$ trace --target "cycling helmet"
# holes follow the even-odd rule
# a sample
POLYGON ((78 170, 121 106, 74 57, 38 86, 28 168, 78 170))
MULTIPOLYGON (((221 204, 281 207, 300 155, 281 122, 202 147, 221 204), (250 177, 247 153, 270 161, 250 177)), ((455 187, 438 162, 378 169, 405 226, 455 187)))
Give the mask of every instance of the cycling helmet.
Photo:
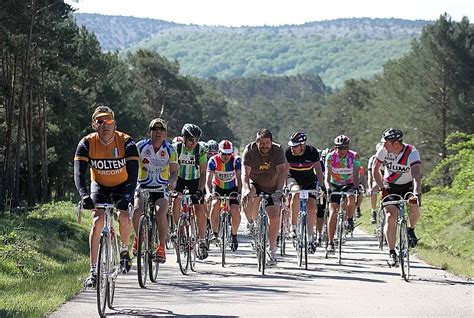
POLYGON ((307 135, 305 133, 301 132, 296 132, 291 136, 289 141, 288 144, 291 147, 297 146, 298 145, 305 144, 307 139, 307 135))
POLYGON ((321 158, 325 158, 327 155, 331 150, 328 148, 324 148, 326 149, 322 150, 321 154, 321 158))
POLYGON ((107 116, 111 116, 113 120, 114 118, 114 114, 113 110, 109 107, 105 105, 99 104, 97 108, 95 110, 92 116, 92 120, 94 121, 97 117, 107 116))
POLYGON ((186 123, 182 128, 181 133, 183 137, 188 138, 200 138, 202 134, 202 130, 196 125, 188 123, 186 123))
POLYGON ((219 149, 219 147, 218 142, 212 139, 208 141, 207 142, 207 146, 208 152, 215 153, 217 153, 219 149))
POLYGON ((233 152, 233 145, 230 141, 226 140, 223 140, 219 143, 218 148, 218 149, 221 153, 226 154, 232 154, 233 152))
POLYGON ((350 139, 348 136, 342 135, 338 135, 334 140, 334 144, 337 146, 345 145, 349 145, 350 139))
POLYGON ((401 130, 393 128, 388 128, 383 132, 381 142, 392 141, 401 141, 403 137, 403 134, 401 130))

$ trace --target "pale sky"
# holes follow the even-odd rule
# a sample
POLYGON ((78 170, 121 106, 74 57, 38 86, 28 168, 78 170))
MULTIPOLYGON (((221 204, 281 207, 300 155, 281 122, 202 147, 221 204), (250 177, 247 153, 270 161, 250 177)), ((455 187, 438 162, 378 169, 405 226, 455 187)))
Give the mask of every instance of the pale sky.
POLYGON ((467 16, 470 22, 474 24, 474 0, 393 0, 389 1, 379 0, 66 0, 65 2, 80 10, 76 12, 142 17, 159 19, 177 23, 207 25, 236 26, 250 26, 296 24, 302 24, 307 22, 345 18, 361 17, 380 18, 399 18, 413 20, 419 19, 428 20, 435 20, 446 11, 455 21, 459 21, 463 16, 467 16))

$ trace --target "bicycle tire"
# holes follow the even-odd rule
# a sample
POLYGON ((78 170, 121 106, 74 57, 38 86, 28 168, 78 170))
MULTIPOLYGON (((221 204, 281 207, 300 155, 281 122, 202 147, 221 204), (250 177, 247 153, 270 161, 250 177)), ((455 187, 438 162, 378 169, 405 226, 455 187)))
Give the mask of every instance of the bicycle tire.
POLYGON ((297 223, 297 227, 298 231, 297 232, 297 236, 295 241, 298 266, 301 267, 303 263, 303 238, 304 232, 302 216, 298 214, 297 223))
POLYGON ((409 258, 409 252, 407 232, 407 223, 404 219, 400 224, 399 229, 399 260, 401 272, 401 276, 404 280, 408 282, 409 280, 410 263, 409 258))
POLYGON ((189 235, 189 244, 188 249, 189 261, 190 269, 195 272, 196 270, 197 249, 199 248, 198 243, 198 230, 196 220, 193 212, 190 216, 189 223, 189 230, 190 228, 189 235))
POLYGON ((338 213, 337 227, 338 243, 338 263, 341 264, 342 262, 342 247, 343 243, 344 227, 344 222, 343 218, 344 214, 342 213, 338 213))
POLYGON ((328 210, 326 209, 325 208, 323 221, 322 238, 322 243, 324 240, 325 248, 325 259, 328 259, 328 248, 329 244, 328 231, 328 210))
POLYGON ((267 235, 267 218, 263 217, 261 221, 260 228, 260 245, 261 271, 262 275, 266 274, 265 273, 266 263, 266 255, 267 235))
POLYGON ((172 210, 169 210, 167 214, 168 231, 167 236, 165 243, 165 246, 167 250, 170 250, 174 248, 173 243, 171 239, 172 234, 174 233, 175 227, 174 220, 172 212, 169 212, 172 210))
POLYGON ((107 301, 108 277, 109 270, 108 268, 109 248, 107 240, 107 237, 102 234, 101 239, 100 237, 99 251, 97 263, 97 272, 96 293, 98 313, 101 317, 105 316, 105 309, 107 301))
MULTIPOLYGON (((157 226, 155 217, 151 217, 151 227, 149 227, 149 254, 148 261, 149 269, 148 269, 150 281, 154 283, 156 283, 157 277, 159 272, 160 264, 160 263, 155 261, 153 256, 156 251, 159 242, 157 226)), ((153 213, 152 216, 154 216, 153 213)))
POLYGON ((148 233, 149 235, 148 224, 148 217, 142 213, 139 220, 138 236, 137 257, 137 273, 139 285, 142 288, 146 288, 146 283, 148 274, 149 246, 148 233))
POLYGON ((307 271, 308 267, 308 241, 307 222, 307 216, 305 216, 303 223, 303 242, 304 260, 305 268, 307 271))
POLYGON ((220 233, 220 241, 221 259, 221 263, 222 267, 225 267, 226 249, 226 244, 227 236, 226 238, 227 224, 227 219, 224 213, 221 213, 220 216, 219 229, 220 233))
POLYGON ((289 212, 285 210, 287 209, 283 209, 281 210, 280 225, 280 233, 279 237, 280 241, 279 240, 280 250, 280 254, 281 256, 285 256, 286 254, 286 235, 285 231, 286 221, 286 213, 288 213, 289 212))
POLYGON ((110 267, 113 271, 112 277, 108 280, 107 291, 107 304, 110 309, 113 309, 113 305, 115 293, 115 281, 119 271, 120 266, 119 253, 119 248, 116 235, 111 233, 111 250, 110 252, 111 258, 109 263, 110 267))
POLYGON ((178 222, 178 227, 176 244, 177 258, 181 273, 186 276, 189 264, 189 239, 190 241, 189 234, 189 228, 187 220, 185 218, 181 217, 178 222))

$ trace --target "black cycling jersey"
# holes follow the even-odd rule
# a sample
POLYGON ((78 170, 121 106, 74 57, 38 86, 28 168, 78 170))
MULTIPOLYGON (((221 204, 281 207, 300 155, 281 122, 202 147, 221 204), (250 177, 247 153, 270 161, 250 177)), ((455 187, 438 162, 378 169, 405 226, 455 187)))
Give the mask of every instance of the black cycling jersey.
POLYGON ((317 178, 313 168, 315 162, 319 162, 320 158, 318 150, 314 146, 306 145, 304 153, 299 156, 292 155, 290 147, 286 149, 285 154, 287 160, 289 164, 289 176, 293 178, 301 186, 305 186, 316 182, 317 178))

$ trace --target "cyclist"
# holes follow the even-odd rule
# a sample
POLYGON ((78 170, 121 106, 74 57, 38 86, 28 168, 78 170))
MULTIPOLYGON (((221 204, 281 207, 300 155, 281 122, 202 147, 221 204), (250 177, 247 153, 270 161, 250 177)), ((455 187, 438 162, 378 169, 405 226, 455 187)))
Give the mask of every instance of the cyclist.
MULTIPOLYGON (((372 191, 378 190, 382 192, 382 198, 391 194, 397 194, 403 196, 408 192, 412 192, 416 195, 409 203, 409 220, 410 226, 407 230, 408 240, 409 247, 415 247, 418 241, 415 234, 415 227, 420 215, 419 207, 421 204, 421 164, 419 152, 413 145, 403 143, 403 133, 400 129, 388 128, 382 135, 383 147, 379 148, 376 154, 376 160, 372 170, 376 185, 372 191), (383 178, 380 170, 382 163, 386 166, 383 178)), ((398 212, 396 206, 386 206, 384 210, 387 220, 385 227, 385 233, 389 250, 389 255, 388 266, 395 266, 397 263, 397 256, 395 251, 396 229, 396 224, 398 212)))
POLYGON ((219 146, 216 140, 211 139, 206 143, 207 147, 207 156, 209 160, 212 156, 218 154, 219 150, 219 146))
MULTIPOLYGON (((350 138, 344 135, 338 135, 334 141, 334 150, 326 155, 325 183, 328 190, 328 195, 332 191, 353 191, 358 188, 359 182, 359 175, 360 161, 359 156, 356 151, 349 150, 350 138)), ((341 195, 332 195, 328 197, 330 201, 329 208, 328 235, 329 244, 328 247, 328 253, 334 253, 334 237, 336 226, 336 216, 339 209, 339 204, 341 199, 341 195)), ((354 227, 354 223, 352 218, 355 208, 355 199, 352 195, 347 198, 346 214, 347 213, 346 227, 348 231, 352 231, 354 227)))
POLYGON ((104 223, 104 209, 94 209, 96 203, 114 203, 119 211, 119 228, 121 240, 121 266, 128 272, 132 265, 128 250, 129 241, 132 228, 128 212, 129 205, 132 199, 136 185, 138 172, 138 153, 134 140, 128 135, 116 130, 116 124, 113 111, 109 106, 99 105, 95 110, 92 116, 92 128, 96 131, 81 139, 76 150, 74 160, 74 181, 81 198, 83 208, 92 210, 93 220, 89 236, 90 258, 90 274, 85 283, 85 287, 95 287, 97 280, 97 259, 101 233, 104 223), (90 166, 91 181, 90 186, 90 193, 87 188, 86 175, 88 166, 90 166))
MULTIPOLYGON (((140 157, 139 181, 138 189, 155 188, 159 188, 167 186, 169 190, 174 190, 176 186, 178 166, 176 149, 166 140, 167 136, 167 125, 166 121, 160 118, 155 118, 149 124, 149 138, 138 141, 137 146, 140 157)), ((156 211, 156 221, 159 238, 159 242, 154 259, 160 263, 166 262, 165 244, 168 228, 167 216, 168 206, 168 197, 167 193, 157 192, 151 192, 149 198, 156 211)), ((133 222, 135 233, 138 233, 139 220, 142 212, 143 200, 138 191, 135 196, 133 222)), ((136 234, 133 245, 133 253, 136 254, 138 243, 138 237, 136 234)))
MULTIPOLYGON (((315 190, 318 188, 324 188, 322 169, 318 150, 312 146, 306 144, 307 136, 304 132, 296 132, 290 138, 288 143, 289 147, 285 150, 285 155, 289 165, 289 173, 287 183, 288 188, 292 191, 303 190, 315 190)), ((308 252, 312 254, 316 251, 317 239, 314 233, 314 228, 316 217, 316 195, 310 194, 307 203, 307 214, 308 212, 307 224, 309 241, 308 252)), ((299 193, 293 193, 290 202, 292 214, 291 225, 292 230, 290 235, 293 239, 297 237, 296 230, 297 219, 300 208, 300 199, 299 193)))
MULTIPOLYGON (((377 222, 377 195, 378 191, 376 185, 375 179, 374 179, 372 171, 374 164, 376 160, 376 156, 375 154, 369 158, 368 163, 367 173, 368 177, 368 189, 367 191, 370 196, 371 204, 371 218, 370 220, 373 225, 377 222), (375 186, 376 190, 372 192, 372 190, 375 186)), ((383 143, 378 142, 376 146, 376 150, 377 152, 380 147, 383 147, 383 143)), ((384 170, 383 163, 380 168, 382 168, 380 170, 383 176, 384 170)))
POLYGON ((365 181, 365 177, 366 173, 365 168, 361 165, 359 169, 359 182, 358 193, 359 193, 356 204, 356 214, 357 218, 361 217, 362 216, 361 209, 363 199, 363 195, 365 192, 365 188, 364 186, 366 185, 365 181))
MULTIPOLYGON (((207 170, 206 189, 208 198, 212 197, 212 193, 216 193, 220 195, 229 195, 234 192, 241 193, 241 158, 234 154, 232 142, 223 139, 218 145, 218 153, 209 159, 207 170)), ((237 233, 241 220, 238 200, 235 198, 230 199, 230 207, 232 223, 232 227, 231 231, 232 239, 231 250, 236 251, 238 247, 237 233)), ((218 235, 220 200, 214 199, 211 204, 211 223, 213 234, 213 242, 218 242, 218 235)))
POLYGON ((272 142, 272 133, 267 129, 262 129, 257 132, 256 140, 245 147, 242 157, 243 170, 242 177, 242 198, 248 202, 244 210, 251 228, 252 228, 257 217, 258 206, 261 198, 251 196, 262 192, 268 194, 276 193, 276 198, 267 198, 266 209, 269 219, 269 230, 268 234, 269 240, 269 257, 268 259, 269 265, 276 265, 276 253, 277 239, 279 228, 279 207, 283 189, 288 171, 287 164, 283 148, 278 144, 272 142))
MULTIPOLYGON (((181 192, 181 194, 186 187, 192 196, 192 202, 194 206, 197 222, 199 241, 199 247, 198 258, 205 259, 208 255, 208 249, 205 238, 207 218, 203 202, 203 193, 205 186, 205 173, 207 165, 207 158, 205 146, 199 143, 203 131, 196 125, 188 123, 182 127, 181 133, 184 140, 173 145, 177 149, 179 167, 176 191, 181 192)), ((176 197, 173 201, 173 211, 175 222, 178 222, 180 209, 180 199, 176 197)))

